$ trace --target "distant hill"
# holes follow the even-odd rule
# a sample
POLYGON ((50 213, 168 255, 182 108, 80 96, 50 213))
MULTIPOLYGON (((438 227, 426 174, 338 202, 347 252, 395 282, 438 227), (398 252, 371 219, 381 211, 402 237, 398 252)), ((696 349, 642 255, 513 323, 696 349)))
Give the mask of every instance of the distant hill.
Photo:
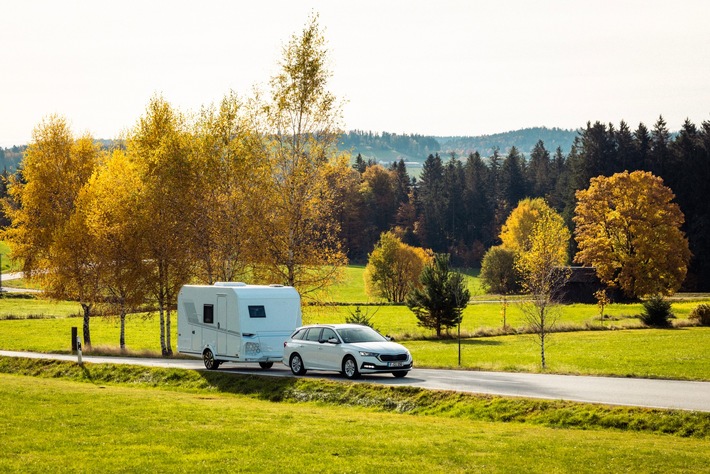
MULTIPOLYGON (((551 154, 559 146, 564 153, 568 153, 577 134, 577 130, 569 130, 554 128, 537 127, 488 135, 465 137, 457 136, 439 137, 414 134, 377 133, 356 130, 348 132, 342 136, 338 146, 341 151, 350 151, 354 159, 359 153, 366 160, 388 163, 402 159, 406 162, 415 163, 423 163, 430 154, 438 153, 445 158, 452 152, 462 158, 477 150, 482 156, 490 156, 496 146, 503 156, 514 146, 525 155, 529 155, 538 140, 542 140, 551 154)), ((4 169, 11 173, 15 171, 27 146, 16 146, 11 148, 0 149, 0 172, 4 169)), ((124 146, 122 142, 113 140, 97 140, 104 149, 124 146)))
POLYGON ((365 160, 374 160, 380 162, 390 162, 402 159, 408 162, 423 162, 429 154, 438 153, 443 157, 454 151, 459 158, 476 151, 488 157, 496 147, 504 155, 514 146, 521 152, 528 155, 539 140, 543 141, 547 150, 552 152, 560 147, 564 153, 568 153, 578 132, 574 130, 568 130, 556 128, 537 127, 489 135, 466 137, 440 137, 417 135, 401 135, 384 132, 382 134, 370 132, 356 131, 349 132, 342 137, 339 148, 344 151, 349 151, 355 156, 360 153, 365 160))

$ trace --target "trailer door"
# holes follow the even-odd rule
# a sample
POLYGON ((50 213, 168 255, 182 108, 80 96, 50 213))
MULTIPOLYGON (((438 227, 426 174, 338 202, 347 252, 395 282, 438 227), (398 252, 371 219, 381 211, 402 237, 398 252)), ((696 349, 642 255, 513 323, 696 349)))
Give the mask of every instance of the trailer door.
POLYGON ((227 301, 226 295, 217 295, 217 354, 225 354, 227 351, 227 332, 228 328, 227 323, 227 301))

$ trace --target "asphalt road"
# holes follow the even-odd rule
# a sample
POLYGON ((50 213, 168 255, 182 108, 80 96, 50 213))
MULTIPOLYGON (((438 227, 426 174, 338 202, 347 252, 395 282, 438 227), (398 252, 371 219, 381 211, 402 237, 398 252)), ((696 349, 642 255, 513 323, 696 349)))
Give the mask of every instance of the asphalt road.
MULTIPOLYGON (((399 379, 386 374, 362 377, 359 382, 372 383, 484 394, 572 401, 617 405, 689 410, 710 412, 710 382, 702 382, 625 378, 494 372, 430 369, 413 369, 407 377, 399 379)), ((199 359, 168 359, 84 356, 83 361, 94 363, 112 363, 200 370, 205 368, 199 359)), ((293 376, 286 366, 275 364, 271 370, 261 370, 257 364, 242 364, 224 363, 219 370, 236 373, 289 377, 293 376)), ((76 361, 76 356, 66 355, 0 351, 0 356, 15 357, 46 358, 76 361)), ((341 376, 327 373, 310 371, 305 377, 314 377, 343 380, 341 376)))

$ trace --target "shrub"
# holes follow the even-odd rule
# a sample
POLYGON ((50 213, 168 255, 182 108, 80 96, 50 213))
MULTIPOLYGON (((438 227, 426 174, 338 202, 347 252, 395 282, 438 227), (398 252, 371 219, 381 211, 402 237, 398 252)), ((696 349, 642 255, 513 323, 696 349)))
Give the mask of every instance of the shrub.
MULTIPOLYGON (((360 308, 360 306, 356 306, 355 310, 345 317, 345 322, 349 324, 357 324, 370 327, 377 330, 373 325, 372 320, 372 316, 375 316, 368 313, 363 313, 360 308)), ((378 311, 376 309, 375 313, 378 311)))
POLYGON ((697 321, 697 324, 704 326, 710 326, 710 304, 700 304, 692 310, 689 316, 690 319, 697 321))
POLYGON ((484 286, 489 293, 500 294, 508 294, 517 292, 521 289, 518 283, 519 277, 515 269, 515 253, 500 246, 489 248, 483 258, 480 276, 484 286))
POLYGON ((643 312, 641 316, 642 322, 648 326, 661 327, 669 327, 671 324, 669 320, 675 317, 671 311, 671 303, 663 298, 662 296, 654 296, 643 302, 643 312))

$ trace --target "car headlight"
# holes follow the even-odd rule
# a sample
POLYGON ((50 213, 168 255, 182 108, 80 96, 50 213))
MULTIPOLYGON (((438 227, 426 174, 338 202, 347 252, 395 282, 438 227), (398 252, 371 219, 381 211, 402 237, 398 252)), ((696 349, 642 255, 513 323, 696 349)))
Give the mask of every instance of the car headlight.
POLYGON ((359 351, 359 354, 364 357, 378 357, 379 354, 374 352, 363 351, 359 351))

